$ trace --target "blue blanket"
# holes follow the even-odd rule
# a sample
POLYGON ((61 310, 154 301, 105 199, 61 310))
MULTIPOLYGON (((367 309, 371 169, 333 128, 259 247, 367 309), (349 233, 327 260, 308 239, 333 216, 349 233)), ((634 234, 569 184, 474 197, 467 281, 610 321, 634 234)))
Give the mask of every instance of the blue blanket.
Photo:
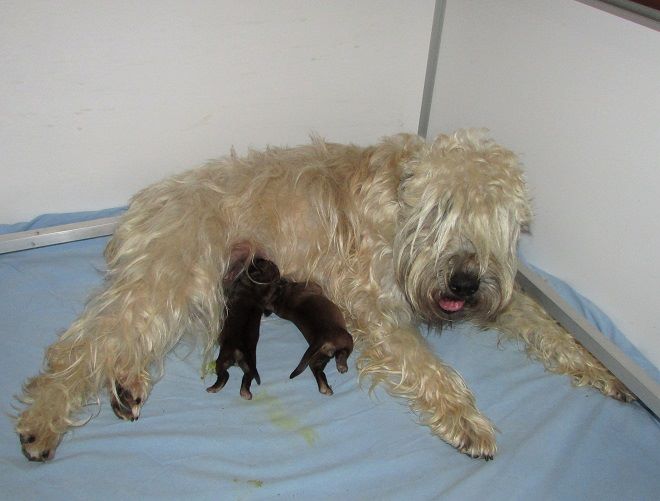
MULTIPOLYGON (((651 500, 660 497, 660 427, 658 421, 638 404, 623 404, 584 388, 572 388, 568 378, 547 373, 511 344, 498 344, 497 334, 464 326, 428 335, 430 345, 447 362, 459 371, 476 394, 478 406, 497 425, 499 454, 490 463, 463 456, 418 425, 407 407, 378 389, 371 395, 359 384, 353 363, 347 374, 339 374, 331 363, 326 371, 334 396, 321 395, 309 370, 294 380, 287 379, 307 345, 294 326, 274 316, 264 319, 257 357, 262 385, 253 385, 254 401, 239 398, 240 370, 234 367, 228 385, 216 395, 203 391, 215 378, 199 379, 199 356, 193 347, 181 346, 168 357, 165 375, 154 389, 137 423, 118 421, 106 400, 84 409, 94 419, 66 435, 51 463, 28 463, 21 453, 11 419, 21 383, 40 368, 44 349, 77 317, 90 293, 102 283, 103 252, 107 237, 0 255, 0 362, 1 406, 6 417, 0 420, 1 462, 0 479, 2 499, 366 499, 546 499, 651 500)), ((658 370, 643 359, 595 307, 555 281, 565 299, 582 311, 657 380, 658 370)), ((118 214, 120 209, 93 213, 44 216, 26 224, 0 226, 0 234, 118 214)))

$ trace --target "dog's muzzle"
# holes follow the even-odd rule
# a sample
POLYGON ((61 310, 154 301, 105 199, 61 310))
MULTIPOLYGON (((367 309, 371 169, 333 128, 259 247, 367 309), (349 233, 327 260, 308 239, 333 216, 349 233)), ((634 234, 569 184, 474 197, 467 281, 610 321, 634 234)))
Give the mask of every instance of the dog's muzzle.
POLYGON ((448 313, 452 313, 460 311, 465 307, 466 303, 471 301, 479 289, 480 282, 479 277, 471 273, 461 272, 457 272, 451 275, 448 285, 449 291, 438 299, 438 304, 441 309, 448 313))

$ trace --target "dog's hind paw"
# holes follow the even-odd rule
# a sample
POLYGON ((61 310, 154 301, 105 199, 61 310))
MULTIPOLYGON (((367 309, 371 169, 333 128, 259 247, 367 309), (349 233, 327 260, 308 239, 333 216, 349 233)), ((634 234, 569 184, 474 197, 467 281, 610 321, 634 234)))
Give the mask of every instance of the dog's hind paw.
POLYGON ((113 411, 117 417, 124 420, 135 421, 139 419, 140 411, 143 404, 146 398, 146 390, 140 385, 132 385, 130 389, 127 387, 115 382, 115 391, 111 393, 111 406, 113 411))
POLYGON ((61 439, 61 435, 50 431, 44 431, 37 433, 32 433, 23 429, 19 436, 22 452, 29 461, 40 462, 44 462, 52 459, 56 449, 61 439))

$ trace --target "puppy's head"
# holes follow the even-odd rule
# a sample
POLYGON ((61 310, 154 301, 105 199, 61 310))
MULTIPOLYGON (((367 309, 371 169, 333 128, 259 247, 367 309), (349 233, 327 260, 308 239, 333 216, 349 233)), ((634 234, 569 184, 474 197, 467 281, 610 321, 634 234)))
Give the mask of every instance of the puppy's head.
POLYGON ((268 285, 273 284, 280 279, 280 273, 278 267, 272 262, 266 259, 256 257, 246 270, 246 278, 250 280, 252 283, 260 285, 268 285))

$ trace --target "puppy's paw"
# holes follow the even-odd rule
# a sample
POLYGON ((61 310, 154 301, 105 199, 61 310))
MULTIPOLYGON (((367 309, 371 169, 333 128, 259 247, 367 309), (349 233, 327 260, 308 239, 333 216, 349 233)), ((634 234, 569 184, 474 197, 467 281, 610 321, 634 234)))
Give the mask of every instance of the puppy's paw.
POLYGON ((312 371, 317 383, 318 389, 321 394, 329 396, 333 395, 333 391, 328 383, 327 378, 323 370, 323 369, 327 362, 327 360, 319 367, 311 367, 312 371))
POLYGON ((335 358, 337 370, 342 374, 348 372, 348 364, 347 360, 350 354, 350 350, 346 349, 341 349, 343 350, 338 350, 335 354, 335 358))
POLYGON ((255 371, 249 370, 243 375, 240 391, 240 395, 243 399, 248 400, 252 400, 253 396, 250 390, 252 380, 254 379, 260 385, 260 377, 258 373, 255 368, 255 371))
POLYGON ((216 382, 211 386, 206 388, 206 391, 210 393, 216 393, 220 391, 226 384, 229 378, 229 373, 225 370, 220 370, 217 377, 216 382))

